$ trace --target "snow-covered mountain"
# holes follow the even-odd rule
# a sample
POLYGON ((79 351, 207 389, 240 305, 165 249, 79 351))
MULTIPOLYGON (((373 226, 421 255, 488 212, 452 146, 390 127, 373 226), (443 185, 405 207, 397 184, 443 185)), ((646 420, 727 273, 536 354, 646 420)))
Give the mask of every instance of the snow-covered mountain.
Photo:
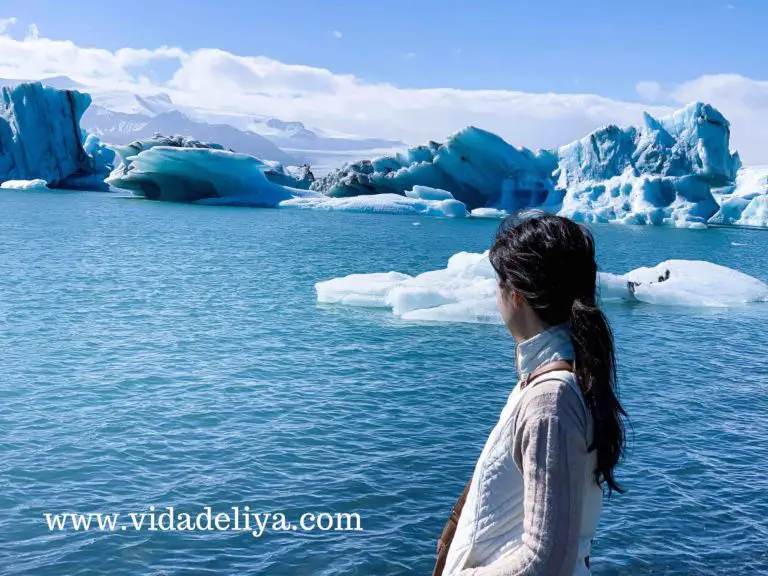
MULTIPOLYGON (((388 154, 406 147, 403 142, 338 133, 314 127, 307 127, 303 123, 259 115, 256 109, 253 114, 232 113, 176 104, 168 93, 139 94, 124 90, 112 90, 84 85, 65 76, 59 76, 40 80, 44 84, 60 89, 76 89, 90 94, 94 103, 83 116, 81 127, 108 143, 127 144, 134 140, 149 138, 158 132, 166 136, 177 135, 218 143, 225 147, 266 160, 275 160, 288 164, 311 164, 315 173, 321 175, 347 162, 388 154)), ((0 79, 0 86, 19 84, 25 80, 0 79)))
POLYGON ((334 133, 318 129, 310 130, 301 122, 294 121, 290 122, 274 118, 256 119, 246 126, 249 131, 259 133, 278 145, 287 149, 300 150, 344 151, 367 150, 382 148, 401 148, 406 146, 403 142, 383 139, 361 137, 334 133))
POLYGON ((177 135, 194 138, 198 140, 217 143, 227 148, 266 160, 275 160, 289 165, 302 164, 302 159, 282 150, 267 138, 253 132, 243 131, 226 124, 210 124, 192 120, 181 112, 171 107, 158 113, 150 114, 149 109, 164 110, 159 104, 165 104, 163 99, 148 100, 137 96, 137 103, 146 108, 147 113, 126 113, 109 110, 100 105, 92 105, 83 116, 80 126, 105 142, 113 144, 128 144, 133 141, 147 139, 158 133, 166 136, 177 135))

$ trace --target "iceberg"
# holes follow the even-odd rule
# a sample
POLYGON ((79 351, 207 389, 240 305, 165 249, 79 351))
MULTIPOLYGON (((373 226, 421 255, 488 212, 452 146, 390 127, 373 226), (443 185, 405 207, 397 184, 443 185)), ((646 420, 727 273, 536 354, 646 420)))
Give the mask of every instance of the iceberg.
POLYGON ((581 222, 662 225, 673 225, 677 227, 695 227, 704 228, 709 218, 716 213, 719 207, 707 183, 694 176, 678 177, 641 176, 635 177, 628 173, 604 181, 581 183, 568 190, 563 200, 559 214, 581 222))
POLYGON ((730 125, 721 113, 708 104, 694 102, 668 116, 657 119, 645 112, 642 127, 620 127, 613 125, 596 130, 581 139, 557 149, 558 166, 555 175, 559 189, 568 189, 579 183, 603 181, 628 173, 636 177, 642 175, 670 177, 696 176, 714 185, 724 185, 733 180, 740 165, 738 154, 729 152, 730 125))
POLYGON ((8 180, 0 184, 0 188, 5 189, 28 190, 49 190, 46 181, 41 179, 35 179, 33 180, 8 180))
POLYGON ((211 147, 199 146, 193 143, 188 146, 165 146, 152 142, 134 142, 131 150, 142 150, 133 156, 127 148, 117 148, 124 163, 112 172, 106 183, 116 188, 130 190, 137 196, 153 200, 217 205, 263 207, 294 207, 330 211, 365 212, 420 215, 463 218, 468 216, 466 206, 452 197, 448 192, 422 189, 421 194, 427 197, 409 197, 391 194, 345 198, 333 198, 316 191, 308 190, 312 175, 308 167, 286 168, 277 162, 265 162, 251 156, 211 147))
POLYGON ((478 218, 498 219, 502 219, 508 216, 509 214, 506 210, 502 210, 494 208, 476 208, 471 211, 471 217, 478 218))
MULTIPOLYGON (((730 151, 730 125, 710 104, 694 103, 659 119, 645 113, 641 127, 606 126, 581 139, 551 151, 515 148, 494 134, 471 126, 452 134, 444 144, 433 142, 397 153, 349 164, 317 179, 308 166, 293 167, 224 150, 222 146, 189 138, 157 136, 115 148, 122 162, 107 181, 115 187, 133 190, 149 199, 260 206, 288 206, 324 210, 426 215, 446 217, 501 218, 517 210, 536 208, 584 222, 659 225, 702 229, 711 223, 764 226, 768 207, 763 193, 754 192, 766 179, 750 169, 740 169, 739 155, 730 151), (265 179, 279 188, 264 186, 265 179), (185 172, 180 166, 188 165, 192 172, 185 172), (220 165, 227 163, 228 177, 220 165), (141 167, 131 165, 141 158, 141 167)), ((300 130, 299 125, 280 125, 287 130, 300 130)))
POLYGON ((463 203, 451 198, 442 200, 434 200, 408 197, 395 194, 383 194, 342 198, 333 198, 314 192, 279 202, 281 207, 294 207, 330 211, 373 213, 428 216, 452 218, 466 218, 468 214, 466 207, 463 203))
MULTIPOLYGON (((275 207, 282 201, 307 192, 299 189, 292 189, 269 181, 264 173, 268 165, 251 156, 214 148, 153 145, 134 156, 125 156, 128 165, 114 171, 107 180, 108 184, 121 189, 131 190, 135 195, 149 199, 176 202, 199 202, 207 204, 264 207, 275 207)), ((118 150, 121 155, 126 152, 118 150)))
POLYGON ((560 214, 579 221, 705 227, 707 222, 720 209, 711 189, 732 182, 740 165, 739 156, 729 150, 730 130, 728 121, 713 107, 700 103, 693 103, 668 116, 656 119, 646 113, 641 128, 609 126, 595 131, 581 139, 558 149, 558 168, 553 176, 557 179, 557 188, 565 191, 560 214))
POLYGON ((0 181, 13 180, 44 180, 51 187, 61 186, 68 177, 79 174, 86 175, 92 173, 92 160, 83 148, 83 139, 79 124, 80 119, 90 103, 90 96, 75 90, 60 90, 37 83, 24 83, 11 87, 4 87, 0 93, 0 181))
POLYGON ((730 152, 730 125, 723 115, 710 105, 696 102, 667 116, 655 118, 645 113, 641 127, 608 126, 594 131, 581 139, 551 151, 533 151, 512 146, 494 134, 474 127, 468 127, 454 134, 442 145, 435 142, 410 148, 405 152, 348 164, 313 182, 311 188, 332 197, 355 197, 363 195, 392 194, 417 197, 421 188, 444 190, 466 205, 474 217, 496 217, 522 209, 536 208, 588 222, 704 227, 720 208, 712 191, 732 184, 741 165, 738 153, 730 152))
MULTIPOLYGON (((120 159, 120 164, 110 176, 110 182, 118 188, 121 181, 121 176, 126 176, 131 169, 133 161, 141 153, 157 147, 188 149, 215 150, 224 151, 224 147, 217 143, 207 142, 201 142, 193 138, 189 138, 178 135, 166 137, 156 133, 152 138, 134 141, 127 145, 121 146, 113 146, 120 159)), ((262 170, 268 179, 277 184, 308 190, 315 177, 307 165, 299 167, 285 167, 279 161, 263 161, 251 156, 248 156, 255 162, 262 166, 262 170)), ((205 154, 197 155, 197 161, 204 162, 205 154)), ((162 163, 156 164, 156 168, 162 170, 162 163)), ((233 164, 231 168, 235 169, 241 164, 233 164)))
POLYGON ((443 145, 435 142, 410 148, 404 152, 348 164, 315 181, 311 188, 332 197, 344 197, 388 193, 403 195, 418 185, 447 191, 471 209, 499 205, 514 209, 545 203, 553 189, 551 175, 556 166, 556 156, 544 151, 534 152, 524 148, 515 148, 493 133, 473 127, 467 127, 455 133, 443 145))
POLYGON ((742 169, 738 172, 734 186, 723 190, 719 198, 720 206, 719 211, 710 219, 710 223, 736 225, 743 226, 768 227, 768 166, 756 166, 742 169))
MULTIPOLYGON (((415 276, 394 272, 351 275, 316 283, 315 287, 318 303, 390 309, 394 315, 407 320, 502 324, 496 301, 497 280, 487 254, 460 252, 449 259, 446 268, 427 272, 415 276)), ((604 301, 632 301, 658 305, 672 305, 698 307, 721 307, 768 301, 768 285, 758 279, 729 268, 705 261, 669 260, 652 267, 639 268, 622 275, 599 272, 600 298, 604 301)))

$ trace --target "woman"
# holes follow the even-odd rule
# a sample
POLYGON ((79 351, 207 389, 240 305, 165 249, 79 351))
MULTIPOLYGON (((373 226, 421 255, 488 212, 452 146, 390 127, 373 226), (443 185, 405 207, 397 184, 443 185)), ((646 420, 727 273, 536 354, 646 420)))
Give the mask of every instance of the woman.
POLYGON ((616 372, 612 332, 596 301, 597 269, 593 238, 585 228, 563 217, 540 214, 503 223, 488 257, 498 276, 498 304, 506 326, 517 343, 516 360, 520 383, 514 388, 478 460, 452 541, 448 543, 443 575, 480 576, 523 575, 588 575, 591 542, 599 519, 604 492, 621 491, 613 472, 624 450, 624 411, 616 395, 616 372))

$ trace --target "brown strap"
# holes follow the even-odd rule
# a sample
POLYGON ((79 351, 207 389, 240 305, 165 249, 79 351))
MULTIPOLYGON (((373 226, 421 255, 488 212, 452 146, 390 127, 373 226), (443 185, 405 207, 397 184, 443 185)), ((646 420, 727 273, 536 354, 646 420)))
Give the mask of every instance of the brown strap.
POLYGON ((447 558, 449 548, 454 537, 459 519, 468 495, 471 484, 471 478, 457 501, 452 510, 450 516, 438 541, 437 548, 437 559, 433 571, 433 576, 441 576, 443 572, 447 558))
POLYGON ((524 388, 528 386, 536 379, 545 374, 556 371, 565 371, 574 372, 573 365, 571 362, 561 360, 557 360, 540 366, 532 372, 527 375, 521 382, 521 388, 524 388))
MULTIPOLYGON (((443 572, 447 558, 449 549, 455 534, 458 522, 465 504, 471 484, 471 478, 457 501, 452 510, 450 516, 438 541, 437 548, 437 558, 435 566, 433 570, 433 576, 441 576, 443 572)), ((573 371, 573 367, 572 363, 566 361, 558 360, 540 366, 528 375, 521 383, 521 388, 524 388, 531 384, 537 378, 547 373, 557 371, 573 371)))

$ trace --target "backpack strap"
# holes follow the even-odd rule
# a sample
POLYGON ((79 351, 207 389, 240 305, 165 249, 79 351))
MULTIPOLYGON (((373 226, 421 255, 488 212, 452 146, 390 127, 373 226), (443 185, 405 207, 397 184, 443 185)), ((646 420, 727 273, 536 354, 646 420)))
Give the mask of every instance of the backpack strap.
POLYGON ((450 516, 438 541, 437 548, 437 556, 436 563, 433 570, 433 576, 441 576, 443 572, 447 558, 449 549, 456 531, 458 522, 469 492, 471 485, 471 479, 465 486, 463 491, 452 510, 450 516))
MULTIPOLYGON (((450 516, 438 541, 437 548, 437 559, 433 572, 433 576, 441 576, 443 572, 447 558, 449 549, 455 534, 460 516, 467 499, 468 493, 471 486, 471 478, 457 501, 452 510, 450 516)), ((557 360, 540 366, 535 370, 527 375, 520 383, 521 389, 525 388, 538 378, 550 372, 561 371, 568 371, 573 372, 573 363, 562 360, 557 360)))
POLYGON ((574 368, 573 363, 563 360, 558 360, 541 365, 531 373, 527 374, 525 378, 521 380, 521 389, 527 388, 534 380, 547 373, 558 371, 564 371, 573 372, 574 368))

